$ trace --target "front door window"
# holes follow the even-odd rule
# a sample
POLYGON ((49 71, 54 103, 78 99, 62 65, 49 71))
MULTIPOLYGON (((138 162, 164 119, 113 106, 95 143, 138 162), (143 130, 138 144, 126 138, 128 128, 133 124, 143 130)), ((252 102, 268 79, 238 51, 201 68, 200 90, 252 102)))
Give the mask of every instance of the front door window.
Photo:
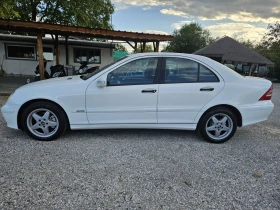
POLYGON ((138 85, 153 84, 155 80, 155 76, 158 63, 158 58, 157 58, 151 57, 153 58, 145 58, 132 61, 124 65, 109 73, 107 79, 107 85, 110 86, 133 85, 138 85))

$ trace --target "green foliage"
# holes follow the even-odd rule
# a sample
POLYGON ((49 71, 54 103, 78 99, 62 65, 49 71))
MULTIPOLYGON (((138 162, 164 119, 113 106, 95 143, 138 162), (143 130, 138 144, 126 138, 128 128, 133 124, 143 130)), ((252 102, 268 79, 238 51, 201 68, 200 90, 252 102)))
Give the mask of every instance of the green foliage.
POLYGON ((255 47, 256 47, 254 42, 249 39, 245 40, 246 39, 239 39, 235 40, 237 41, 243 45, 250 49, 253 49, 254 51, 255 47))
POLYGON ((16 11, 15 12, 13 8, 14 8, 15 1, 13 0, 0 0, 0 17, 3 18, 8 18, 19 17, 19 15, 16 11))
POLYGON ((269 32, 266 34, 266 38, 268 43, 272 43, 275 42, 280 41, 280 23, 278 22, 277 22, 273 24, 269 24, 268 27, 269 32))
POLYGON ((116 43, 115 46, 115 50, 117 51, 124 52, 128 52, 126 48, 126 47, 119 43, 116 43))
POLYGON ((280 81, 280 23, 276 21, 276 23, 268 25, 268 32, 261 42, 256 48, 257 51, 261 54, 269 59, 275 63, 274 67, 270 68, 270 71, 269 76, 274 78, 278 78, 280 81))
MULTIPOLYGON (((154 52, 153 46, 151 45, 146 44, 145 51, 146 52, 154 52)), ((136 52, 139 53, 141 52, 141 48, 143 48, 143 44, 139 45, 138 46, 136 52)))
POLYGON ((210 32, 208 30, 204 29, 197 23, 192 23, 184 25, 180 30, 175 30, 173 33, 174 38, 173 39, 162 51, 169 52, 190 53, 192 53, 206 46, 210 43, 214 41, 214 39, 210 36, 210 32))
POLYGON ((1 1, 0 11, 1 17, 8 18, 19 19, 29 21, 35 21, 51 23, 62 24, 74 26, 80 26, 97 28, 112 29, 112 27, 110 24, 110 19, 111 15, 114 11, 114 8, 110 0, 9 0, 4 2, 1 1), (11 15, 9 13, 12 11, 11 15))
POLYGON ((275 63, 274 67, 271 67, 270 70, 270 77, 278 78, 280 81, 280 41, 275 41, 271 43, 268 44, 268 43, 267 39, 264 39, 261 43, 256 46, 255 50, 275 63))
POLYGON ((276 22, 275 24, 269 24, 268 27, 268 31, 269 31, 263 39, 261 43, 258 44, 255 48, 255 50, 275 63, 274 67, 271 68, 270 75, 268 76, 278 78, 280 81, 280 23, 276 22))

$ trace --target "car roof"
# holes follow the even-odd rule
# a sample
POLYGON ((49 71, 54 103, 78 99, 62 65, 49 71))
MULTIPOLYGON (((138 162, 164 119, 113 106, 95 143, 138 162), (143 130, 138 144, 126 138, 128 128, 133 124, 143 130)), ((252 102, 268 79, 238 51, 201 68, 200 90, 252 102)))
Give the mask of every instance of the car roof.
POLYGON ((128 56, 127 57, 131 58, 155 56, 159 56, 168 57, 168 56, 173 57, 181 57, 183 58, 192 59, 209 67, 214 70, 219 74, 220 74, 225 81, 235 81, 240 80, 245 78, 238 73, 224 65, 207 57, 198 55, 182 53, 164 52, 149 52, 147 53, 138 53, 132 54, 128 56))

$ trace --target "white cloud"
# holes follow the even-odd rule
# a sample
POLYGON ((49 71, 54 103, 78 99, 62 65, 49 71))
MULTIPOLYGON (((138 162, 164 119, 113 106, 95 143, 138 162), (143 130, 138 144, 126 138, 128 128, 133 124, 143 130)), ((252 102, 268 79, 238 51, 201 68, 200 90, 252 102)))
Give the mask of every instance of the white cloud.
POLYGON ((179 11, 178 11, 171 9, 163 9, 159 11, 163 14, 170 15, 185 17, 187 16, 186 13, 179 11))
POLYGON ((113 3, 118 4, 123 4, 129 6, 160 6, 164 8, 159 11, 163 14, 170 15, 174 15, 184 17, 197 17, 201 20, 215 20, 228 19, 239 22, 256 22, 261 21, 266 23, 271 22, 280 21, 280 0, 266 0, 268 1, 260 0, 236 0, 232 1, 226 0, 164 0, 112 0, 113 3))
POLYGON ((153 9, 149 6, 145 7, 143 7, 142 10, 149 10, 153 9))
POLYGON ((174 23, 171 25, 172 27, 178 30, 179 29, 184 25, 186 24, 190 24, 192 22, 190 21, 179 21, 181 22, 174 23))
POLYGON ((129 6, 125 4, 114 4, 115 8, 115 10, 124 10, 128 8, 129 6))
POLYGON ((265 23, 269 23, 279 21, 280 19, 280 18, 264 18, 255 16, 253 13, 245 12, 242 11, 235 14, 228 14, 218 15, 214 17, 209 18, 201 16, 198 17, 198 19, 203 20, 216 20, 229 19, 236 22, 244 22, 242 23, 249 22, 257 22, 261 21, 265 23))
POLYGON ((114 4, 118 3, 123 4, 134 6, 162 6, 167 4, 167 1, 163 0, 165 1, 155 0, 112 0, 113 5, 114 4))
POLYGON ((235 38, 242 39, 246 40, 249 39, 256 42, 260 41, 267 31, 265 28, 253 26, 254 25, 243 23, 226 23, 222 24, 218 24, 206 27, 211 33, 213 37, 218 37, 229 36, 235 38))
POLYGON ((146 30, 145 33, 155 34, 168 35, 169 35, 167 32, 155 30, 146 30))

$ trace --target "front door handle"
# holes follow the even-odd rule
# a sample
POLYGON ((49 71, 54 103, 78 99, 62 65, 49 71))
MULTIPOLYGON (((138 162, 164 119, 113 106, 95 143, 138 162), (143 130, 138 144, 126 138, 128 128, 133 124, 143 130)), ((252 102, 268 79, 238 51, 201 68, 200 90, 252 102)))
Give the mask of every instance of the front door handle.
POLYGON ((146 89, 141 91, 143 93, 156 93, 158 91, 154 89, 146 89))
POLYGON ((200 91, 213 91, 215 89, 212 87, 203 87, 205 88, 201 88, 200 91))

